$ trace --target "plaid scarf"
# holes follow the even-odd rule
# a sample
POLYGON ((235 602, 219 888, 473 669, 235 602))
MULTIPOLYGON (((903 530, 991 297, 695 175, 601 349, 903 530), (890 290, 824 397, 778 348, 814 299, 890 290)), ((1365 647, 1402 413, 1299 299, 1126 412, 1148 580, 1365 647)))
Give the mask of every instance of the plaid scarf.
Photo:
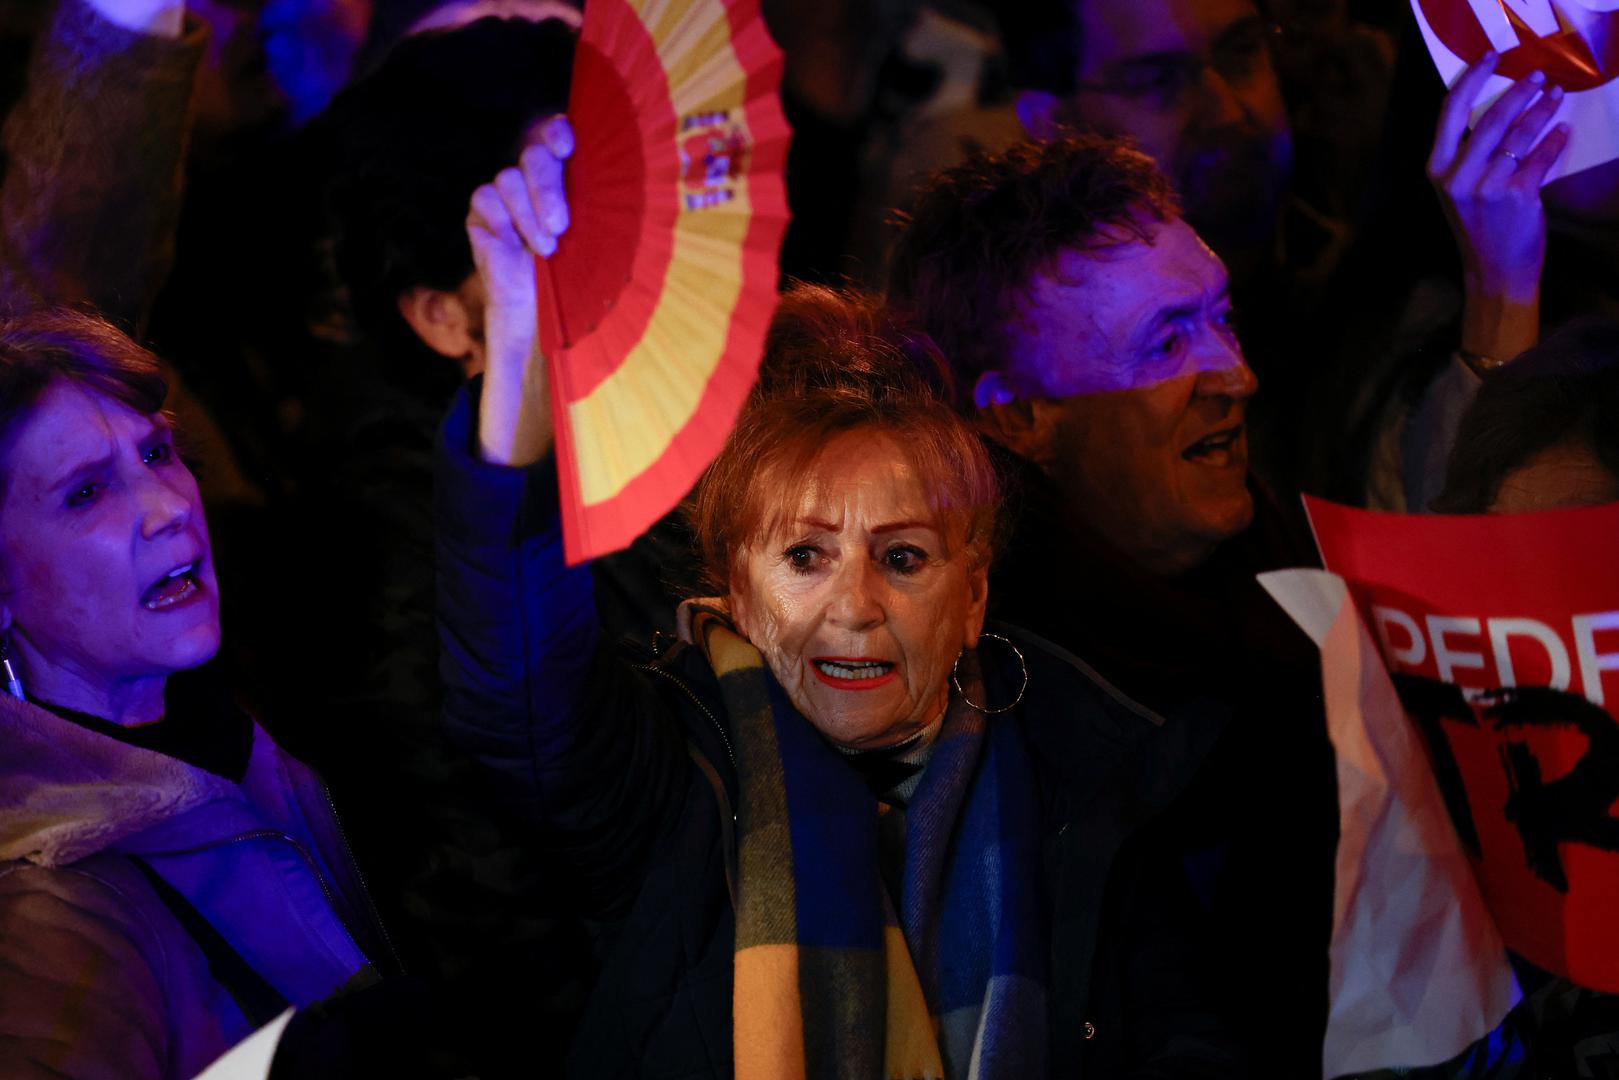
MULTIPOLYGON (((858 773, 793 708, 756 649, 721 617, 698 610, 691 627, 717 675, 734 732, 740 786, 733 1031, 737 1078, 852 1078, 915 1080, 1042 1076, 1047 1058, 1045 922, 1039 883, 1038 821, 1030 766, 1015 722, 988 724, 984 715, 953 697, 927 766, 907 808, 902 897, 888 897, 879 868, 878 803, 858 773)), ((958 673, 969 697, 983 701, 976 654, 967 653, 958 673)))

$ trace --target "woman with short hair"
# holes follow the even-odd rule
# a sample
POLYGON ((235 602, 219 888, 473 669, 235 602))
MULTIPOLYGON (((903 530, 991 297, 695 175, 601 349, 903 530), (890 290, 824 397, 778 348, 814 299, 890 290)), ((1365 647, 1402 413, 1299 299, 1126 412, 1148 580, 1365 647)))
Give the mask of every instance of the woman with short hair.
POLYGON ((0 660, 7 691, 0 695, 0 1073, 7 1077, 185 1079, 288 1005, 306 1005, 377 978, 371 960, 388 953, 323 787, 315 775, 281 751, 204 667, 220 646, 219 601, 209 535, 195 479, 178 453, 162 405, 166 389, 155 358, 99 317, 59 309, 0 322, 0 660))
MULTIPOLYGON (((1183 964, 1172 871, 1148 879, 1131 838, 1185 780, 1166 767, 1214 729, 1169 724, 1105 686, 1082 662, 1013 629, 982 630, 1001 494, 983 444, 931 387, 870 300, 812 287, 789 293, 772 327, 759 385, 694 497, 693 520, 716 597, 683 605, 680 640, 620 651, 599 641, 588 568, 564 565, 543 361, 533 346, 533 288, 515 281, 487 311, 489 366, 456 400, 438 447, 439 607, 450 735, 486 763, 549 844, 570 856, 578 877, 557 883, 599 920, 602 970, 570 1055, 570 1073, 585 1076, 840 1077, 1241 1076, 1183 964)), ((543 182, 474 196, 473 240, 482 265, 531 275, 553 191, 543 182)))

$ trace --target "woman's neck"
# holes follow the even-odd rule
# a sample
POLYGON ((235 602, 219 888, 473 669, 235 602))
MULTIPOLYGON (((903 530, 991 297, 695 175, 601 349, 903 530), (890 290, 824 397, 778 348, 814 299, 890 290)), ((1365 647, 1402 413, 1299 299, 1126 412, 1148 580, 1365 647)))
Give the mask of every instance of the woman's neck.
POLYGON ((111 681, 89 678, 65 666, 53 665, 29 654, 25 647, 19 650, 22 654, 24 691, 28 698, 48 702, 55 706, 94 716, 125 727, 140 726, 160 721, 165 713, 166 675, 111 681))

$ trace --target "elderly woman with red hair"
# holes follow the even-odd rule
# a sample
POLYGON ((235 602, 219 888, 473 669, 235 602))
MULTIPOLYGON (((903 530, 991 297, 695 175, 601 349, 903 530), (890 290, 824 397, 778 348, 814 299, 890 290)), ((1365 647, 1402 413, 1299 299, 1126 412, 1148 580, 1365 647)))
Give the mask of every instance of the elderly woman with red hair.
POLYGON ((544 368, 535 346, 531 252, 548 255, 564 225, 557 169, 480 191, 469 226, 481 268, 507 283, 485 311, 489 364, 453 407, 439 444, 439 598, 450 734, 487 764, 539 830, 578 870, 566 889, 598 920, 602 971, 572 1050, 569 1072, 585 1076, 843 1077, 1240 1076, 1179 960, 1173 872, 1156 873, 1132 838, 1184 780, 1163 767, 1203 733, 1167 723, 1113 691, 1078 660, 1013 629, 983 630, 1001 493, 985 446, 944 401, 869 300, 817 288, 790 292, 773 322, 761 381, 694 497, 691 517, 715 598, 685 604, 679 640, 617 649, 598 640, 589 571, 563 562, 544 368))

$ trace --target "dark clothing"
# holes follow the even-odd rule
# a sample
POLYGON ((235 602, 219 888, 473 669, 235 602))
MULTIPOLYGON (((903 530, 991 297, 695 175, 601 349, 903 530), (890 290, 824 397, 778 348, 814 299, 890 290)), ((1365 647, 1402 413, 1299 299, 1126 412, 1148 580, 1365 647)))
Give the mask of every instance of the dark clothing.
POLYGON ((1151 577, 1096 535, 1065 520, 1048 483, 1029 474, 1013 543, 992 574, 991 613, 1048 636, 1092 665, 1104 679, 1174 722, 1207 724, 1207 756, 1178 761, 1167 767, 1193 779, 1151 831, 1150 841, 1178 853, 1199 894, 1207 920, 1201 935, 1220 974, 1228 1021, 1246 1044, 1255 1076, 1298 1077, 1319 1073, 1326 1014, 1337 812, 1334 757, 1326 733, 1316 649, 1254 580, 1256 572, 1316 563, 1312 553, 1292 541, 1274 504, 1258 491, 1254 524, 1190 573, 1169 579, 1151 577), (1253 962, 1262 941, 1264 963, 1253 962))
MULTIPOLYGON (((437 464, 439 595, 448 731, 482 762, 550 847, 566 855, 576 870, 566 881, 600 921, 596 940, 603 969, 569 1059, 570 1074, 581 1076, 730 1076, 732 1072, 732 817, 738 791, 731 734, 717 681, 701 652, 679 644, 660 653, 615 651, 601 646, 589 572, 564 566, 553 469, 507 470, 478 463, 471 453, 472 411, 461 398, 445 424, 437 464)), ((1050 922, 1050 1058, 1055 1076, 1245 1076, 1199 999, 1197 981, 1170 962, 1160 911, 1177 903, 1173 866, 1165 887, 1121 878, 1137 864, 1120 856, 1131 834, 1185 782, 1174 763, 1200 760, 1213 725, 1165 721, 1095 680, 1084 665, 1030 636, 1005 628, 1027 658, 1028 690, 1019 706, 994 721, 1020 725, 1035 771, 1050 922), (1135 917, 1104 925, 1110 897, 1135 917)), ((995 701, 1013 701, 1021 678, 1015 657, 986 650, 985 692, 995 701)))
MULTIPOLYGON (((533 1045, 558 1045, 573 1030, 592 968, 587 934, 551 884, 561 872, 557 860, 531 844, 528 827, 492 796, 483 770, 448 742, 439 724, 442 695, 434 611, 432 457, 436 429, 463 379, 458 366, 418 345, 378 358, 355 348, 335 356, 310 426, 318 442, 296 516, 285 522, 278 576, 259 575, 260 610, 277 610, 279 598, 339 573, 347 601, 265 643, 288 651, 260 668, 300 673, 288 692, 307 680, 322 689, 323 708, 292 713, 300 728, 277 734, 294 750, 316 763, 331 784, 387 922, 411 972, 442 980, 460 997, 476 1000, 478 1074, 490 1078, 523 1075, 533 1045)), ((632 551, 596 563, 598 587, 612 597, 612 631, 648 638, 655 629, 672 630, 674 607, 657 574, 683 561, 663 550, 685 551, 673 531, 663 528, 632 551)))
POLYGON ((27 702, 0 695, 0 1071, 9 1078, 186 1080, 264 1021, 263 996, 303 1007, 372 982, 390 956, 324 789, 316 776, 254 728, 250 764, 239 785, 159 753, 96 734, 27 702))
POLYGON ((253 744, 253 722, 212 679, 209 672, 185 672, 170 679, 165 694, 166 712, 159 722, 137 726, 126 726, 47 702, 35 701, 38 705, 90 731, 130 745, 162 753, 237 783, 245 776, 253 744))

